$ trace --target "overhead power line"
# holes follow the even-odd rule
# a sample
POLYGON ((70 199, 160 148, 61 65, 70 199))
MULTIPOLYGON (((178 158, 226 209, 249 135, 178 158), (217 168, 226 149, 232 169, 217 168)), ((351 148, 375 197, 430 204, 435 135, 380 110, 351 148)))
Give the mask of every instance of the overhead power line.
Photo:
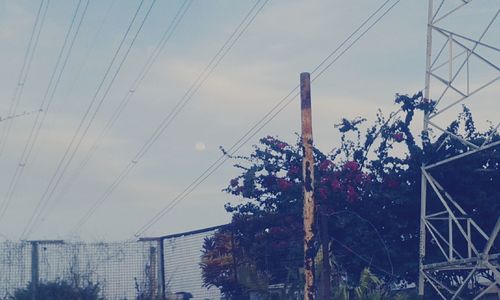
POLYGON ((20 157, 18 161, 18 165, 10 182, 4 200, 0 206, 0 221, 7 210, 15 192, 17 186, 30 157, 34 146, 38 138, 39 133, 55 95, 74 45, 87 11, 90 0, 87 0, 82 10, 82 0, 79 0, 72 17, 53 70, 51 75, 41 103, 30 132, 20 157))
MULTIPOLYGON (((279 100, 277 104, 260 119, 233 144, 228 150, 215 161, 181 192, 175 197, 146 223, 138 229, 132 238, 142 235, 183 200, 201 184, 224 164, 231 156, 235 154, 257 134, 282 111, 291 103, 292 103, 300 93, 298 84, 286 96, 279 100)), ((391 5, 387 6, 392 0, 386 0, 359 26, 327 56, 315 67, 311 73, 313 82, 317 79, 337 61, 368 32, 385 16, 401 1, 397 0, 391 5), (373 20, 371 24, 368 23, 373 20)))
POLYGON ((4 117, 0 117, 0 122, 3 122, 8 120, 17 118, 19 117, 31 115, 36 113, 40 112, 40 109, 36 109, 38 110, 30 111, 25 111, 21 113, 15 114, 17 115, 12 115, 4 117))
POLYGON ((192 4, 192 0, 185 0, 180 7, 172 20, 162 35, 155 48, 152 52, 138 75, 122 99, 103 129, 95 140, 83 159, 70 177, 65 183, 52 205, 47 211, 52 211, 57 203, 59 203, 70 189, 96 152, 102 140, 108 133, 122 113, 132 98, 136 93, 142 83, 163 51, 167 43, 171 39, 179 24, 182 20, 192 4))
MULTIPOLYGON (((70 87, 67 91, 65 95, 61 96, 64 98, 70 99, 75 87, 79 81, 81 75, 95 47, 98 43, 98 38, 101 33, 108 18, 117 0, 112 0, 109 4, 104 14, 100 20, 97 30, 96 30, 90 43, 88 44, 91 45, 87 48, 85 56, 82 62, 79 66, 78 70, 70 85, 70 87)), ((35 147, 31 147, 30 150, 35 147)), ((34 155, 31 152, 30 155, 34 155)))
POLYGON ((144 156, 170 125, 189 102, 237 42, 270 0, 257 0, 246 15, 218 51, 213 57, 184 94, 178 101, 173 108, 156 128, 151 136, 147 140, 118 176, 99 198, 94 202, 90 208, 71 230, 71 235, 77 232, 90 218, 105 201, 109 198, 112 193, 126 177, 135 166, 144 156))
MULTIPOLYGON (((17 109, 24 90, 25 85, 29 75, 34 55, 36 51, 38 44, 41 32, 42 31, 49 5, 49 0, 41 0, 36 17, 35 21, 33 25, 30 37, 21 68, 19 72, 18 78, 14 92, 11 101, 7 115, 16 115, 17 109)), ((2 136, 0 140, 0 156, 2 155, 12 127, 12 121, 8 121, 2 132, 2 136)))
POLYGON ((81 144, 106 98, 117 76, 124 64, 143 26, 150 14, 156 0, 152 0, 150 5, 143 17, 131 40, 113 72, 112 69, 119 56, 134 25, 144 3, 144 0, 141 0, 123 36, 117 49, 116 49, 111 61, 107 67, 103 77, 100 81, 96 90, 73 136, 46 187, 22 233, 21 238, 27 237, 35 227, 46 208, 47 205, 72 161, 81 144))

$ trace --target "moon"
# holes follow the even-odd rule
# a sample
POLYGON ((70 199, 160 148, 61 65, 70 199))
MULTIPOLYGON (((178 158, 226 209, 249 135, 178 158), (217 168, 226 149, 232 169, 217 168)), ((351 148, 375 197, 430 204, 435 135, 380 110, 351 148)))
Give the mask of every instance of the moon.
POLYGON ((206 148, 206 144, 202 142, 197 142, 195 145, 195 149, 200 152, 204 151, 206 148))

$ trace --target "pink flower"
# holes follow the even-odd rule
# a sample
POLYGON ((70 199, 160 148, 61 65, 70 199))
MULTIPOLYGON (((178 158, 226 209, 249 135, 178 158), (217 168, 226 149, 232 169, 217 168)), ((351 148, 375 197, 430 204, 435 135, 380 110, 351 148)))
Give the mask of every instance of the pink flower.
POLYGON ((288 146, 287 144, 283 142, 279 142, 278 144, 277 142, 277 147, 281 150, 282 150, 288 146))
POLYGON ((397 180, 390 178, 388 178, 385 182, 386 186, 389 188, 393 189, 398 187, 399 186, 399 182, 397 180))
POLYGON ((321 162, 319 166, 319 170, 322 171, 328 171, 330 168, 332 164, 331 161, 327 160, 325 160, 321 162))
POLYGON ((280 234, 284 231, 282 228, 278 227, 271 227, 269 230, 270 234, 275 234, 273 235, 280 234))
POLYGON ((347 185, 347 198, 348 202, 354 202, 358 197, 359 196, 357 192, 353 186, 349 185, 348 187, 347 185))
POLYGON ((364 181, 364 177, 362 173, 359 173, 355 175, 355 179, 356 183, 362 183, 364 181))
POLYGON ((341 189, 341 183, 338 179, 334 179, 331 181, 331 185, 332 189, 337 190, 337 191, 341 189))
POLYGON ((281 178, 279 178, 278 181, 278 186, 280 190, 284 191, 288 191, 293 185, 291 181, 281 178))
POLYGON ((327 199, 328 195, 328 190, 325 188, 319 188, 318 191, 320 198, 323 200, 327 199))
POLYGON ((357 171, 359 168, 359 164, 355 161, 349 161, 345 163, 344 166, 345 169, 351 171, 357 171))
POLYGON ((327 184, 329 182, 329 178, 327 177, 321 177, 320 182, 322 185, 327 184))
POLYGON ((269 188, 276 184, 276 177, 272 176, 273 175, 268 175, 263 179, 262 184, 264 187, 269 188))
POLYGON ((292 166, 289 170, 288 172, 289 176, 297 176, 299 174, 300 170, 301 169, 297 166, 292 166))
POLYGON ((238 179, 234 178, 236 179, 232 179, 230 182, 230 184, 233 188, 234 187, 238 186, 238 179))
POLYGON ((403 133, 397 133, 393 135, 393 139, 397 142, 398 142, 398 143, 403 141, 404 140, 404 136, 403 133))

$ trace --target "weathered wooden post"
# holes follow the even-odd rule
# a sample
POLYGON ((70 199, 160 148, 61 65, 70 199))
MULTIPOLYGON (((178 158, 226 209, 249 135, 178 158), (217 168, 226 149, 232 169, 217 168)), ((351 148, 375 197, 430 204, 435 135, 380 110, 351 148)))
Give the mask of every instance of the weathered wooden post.
POLYGON ((314 244, 314 227, 315 212, 314 189, 314 168, 313 145, 312 127, 311 104, 310 73, 300 73, 301 102, 302 143, 303 149, 303 189, 304 198, 303 211, 304 233, 304 274, 305 278, 304 295, 304 300, 311 300, 315 299, 315 290, 314 259, 315 255, 314 244))

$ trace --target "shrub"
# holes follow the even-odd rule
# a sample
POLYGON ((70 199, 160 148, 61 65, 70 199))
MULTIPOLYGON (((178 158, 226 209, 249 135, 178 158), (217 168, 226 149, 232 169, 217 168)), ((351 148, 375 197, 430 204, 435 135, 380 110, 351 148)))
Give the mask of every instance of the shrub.
MULTIPOLYGON (((97 283, 87 282, 83 287, 74 286, 66 281, 57 279, 55 281, 38 283, 36 294, 36 300, 65 300, 69 299, 82 300, 102 300, 103 298, 99 296, 100 290, 100 285, 97 283)), ((33 292, 34 285, 31 283, 24 288, 18 289, 14 292, 14 295, 10 297, 10 300, 32 300, 33 292)))

